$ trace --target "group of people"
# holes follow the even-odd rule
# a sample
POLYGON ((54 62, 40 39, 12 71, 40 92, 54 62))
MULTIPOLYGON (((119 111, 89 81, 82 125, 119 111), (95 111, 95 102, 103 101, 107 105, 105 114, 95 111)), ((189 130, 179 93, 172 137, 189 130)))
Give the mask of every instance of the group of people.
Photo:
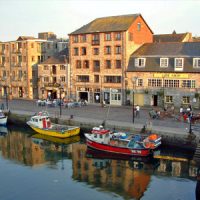
POLYGON ((193 115, 192 108, 190 104, 185 110, 181 105, 180 110, 180 114, 179 119, 183 118, 184 122, 191 120, 191 119, 193 115))

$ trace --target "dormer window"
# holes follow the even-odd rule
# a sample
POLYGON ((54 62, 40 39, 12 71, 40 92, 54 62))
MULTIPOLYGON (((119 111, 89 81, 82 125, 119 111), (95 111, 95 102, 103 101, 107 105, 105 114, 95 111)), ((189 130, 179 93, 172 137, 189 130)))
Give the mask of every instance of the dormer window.
POLYGON ((183 71, 184 61, 184 59, 182 58, 175 58, 175 63, 174 61, 175 66, 173 67, 175 67, 175 71, 183 71))
POLYGON ((200 68, 200 58, 193 58, 193 67, 196 68, 200 68))
POLYGON ((160 67, 164 67, 162 68, 167 67, 168 67, 168 60, 170 59, 166 58, 160 58, 160 67))
POLYGON ((146 59, 144 58, 136 58, 135 61, 135 66, 138 67, 145 67, 145 65, 146 59))

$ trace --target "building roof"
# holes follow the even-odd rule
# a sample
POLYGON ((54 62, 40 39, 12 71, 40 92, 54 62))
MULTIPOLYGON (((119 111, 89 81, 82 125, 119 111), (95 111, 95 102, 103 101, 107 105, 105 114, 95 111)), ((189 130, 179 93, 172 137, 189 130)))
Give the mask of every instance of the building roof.
POLYGON ((185 43, 179 42, 173 42, 169 43, 147 43, 142 46, 136 51, 132 54, 129 60, 128 69, 127 71, 134 71, 134 72, 138 71, 169 72, 174 72, 174 58, 184 58, 184 72, 200 72, 200 69, 196 68, 193 68, 193 58, 200 58, 200 42, 183 42, 185 43), (135 59, 139 57, 142 58, 146 58, 146 60, 145 67, 135 67, 135 59), (161 68, 160 65, 160 58, 163 58, 161 57, 169 58, 169 64, 167 68, 161 68))
POLYGON ((38 39, 32 36, 19 36, 19 39, 18 37, 17 41, 23 40, 36 39, 38 39))
POLYGON ((57 53, 44 61, 44 62, 41 63, 41 65, 50 64, 64 64, 68 63, 68 58, 69 54, 68 52, 68 48, 66 48, 64 49, 58 53, 57 53))
POLYGON ((175 31, 171 34, 161 34, 153 35, 153 42, 182 42, 188 34, 189 33, 181 33, 177 34, 175 31))
POLYGON ((78 29, 70 34, 70 35, 75 34, 82 34, 98 32, 109 32, 120 31, 124 31, 128 30, 128 29, 135 20, 138 17, 142 15, 138 14, 131 14, 129 15, 113 16, 98 18, 87 24, 78 29))

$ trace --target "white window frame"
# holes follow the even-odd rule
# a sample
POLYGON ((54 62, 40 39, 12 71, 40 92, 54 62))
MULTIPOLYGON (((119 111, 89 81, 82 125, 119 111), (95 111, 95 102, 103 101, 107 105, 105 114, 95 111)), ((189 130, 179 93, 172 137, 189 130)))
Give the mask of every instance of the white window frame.
POLYGON ((160 67, 164 68, 168 67, 169 59, 170 58, 160 58, 160 67))
POLYGON ((184 58, 175 58, 174 63, 175 71, 183 71, 184 63, 184 58), (180 63, 179 64, 179 62, 180 62, 180 63))
POLYGON ((182 103, 185 104, 189 104, 190 102, 190 96, 183 96, 182 99, 182 103))
POLYGON ((200 58, 193 58, 193 67, 196 68, 200 68, 200 58))
POLYGON ((146 58, 135 58, 135 66, 138 67, 145 67, 146 62, 146 58))
POLYGON ((168 95, 166 96, 165 97, 165 103, 173 103, 173 96, 168 95))

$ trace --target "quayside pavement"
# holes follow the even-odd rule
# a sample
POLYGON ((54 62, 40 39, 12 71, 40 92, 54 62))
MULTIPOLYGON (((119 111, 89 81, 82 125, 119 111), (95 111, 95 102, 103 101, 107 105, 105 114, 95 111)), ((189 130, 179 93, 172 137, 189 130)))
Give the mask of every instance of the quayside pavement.
MULTIPOLYGON (((70 119, 71 116, 73 116, 72 120, 79 122, 79 123, 100 125, 106 119, 106 126, 118 129, 129 130, 141 130, 145 126, 149 128, 154 132, 162 134, 171 135, 169 136, 177 135, 184 136, 188 135, 190 124, 182 121, 178 121, 175 117, 166 117, 163 119, 150 119, 149 114, 150 108, 141 108, 140 112, 140 116, 134 118, 134 124, 133 121, 133 113, 132 106, 110 106, 102 107, 99 105, 88 105, 86 106, 70 108, 66 108, 62 107, 61 112, 62 112, 61 119, 64 120, 70 119)), ((32 115, 37 112, 44 110, 48 111, 51 117, 60 117, 60 106, 55 107, 37 106, 36 100, 13 100, 15 99, 9 101, 8 103, 11 113, 25 115, 32 115)), ((5 99, 1 99, 0 103, 6 107, 5 99)), ((199 137, 200 135, 200 131, 196 130, 198 131, 194 131, 195 135, 199 137)), ((197 109, 195 112, 200 113, 197 109)))

